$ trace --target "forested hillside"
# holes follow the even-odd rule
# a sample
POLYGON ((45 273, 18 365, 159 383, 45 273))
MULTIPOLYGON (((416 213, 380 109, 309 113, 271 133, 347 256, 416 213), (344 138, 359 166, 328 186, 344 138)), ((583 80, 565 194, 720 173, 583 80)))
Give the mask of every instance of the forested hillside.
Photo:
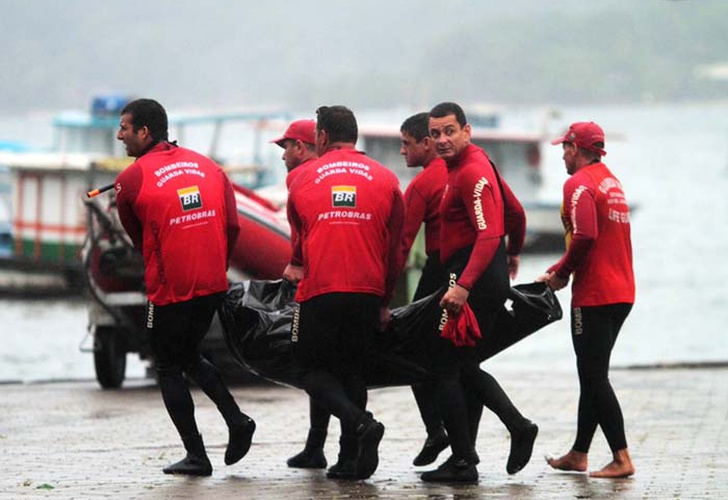
POLYGON ((80 0, 65 2, 0 0, 0 112, 80 106, 88 102, 90 95, 111 91, 137 95, 154 95, 174 106, 230 106, 273 105, 305 110, 324 102, 342 102, 358 108, 424 104, 450 97, 470 101, 515 103, 616 102, 723 99, 728 91, 727 0, 450 0, 366 0, 311 0, 305 4, 283 0, 220 2, 155 1, 131 0, 121 3, 80 0))

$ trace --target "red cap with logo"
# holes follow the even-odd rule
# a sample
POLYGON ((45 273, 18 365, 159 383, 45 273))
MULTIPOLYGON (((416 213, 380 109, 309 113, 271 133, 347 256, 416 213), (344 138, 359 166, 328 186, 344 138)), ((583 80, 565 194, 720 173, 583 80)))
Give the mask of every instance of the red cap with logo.
POLYGON ((551 141, 551 144, 557 145, 565 142, 574 144, 580 147, 599 154, 603 156, 607 154, 603 148, 595 145, 597 143, 604 145, 605 141, 604 132, 600 126, 593 122, 577 122, 572 124, 562 137, 551 141))
POLYGON ((283 148, 283 141, 288 140, 300 140, 305 143, 311 144, 315 144, 315 130, 316 124, 314 120, 309 119, 305 119, 292 122, 281 137, 270 141, 270 143, 274 143, 283 148))

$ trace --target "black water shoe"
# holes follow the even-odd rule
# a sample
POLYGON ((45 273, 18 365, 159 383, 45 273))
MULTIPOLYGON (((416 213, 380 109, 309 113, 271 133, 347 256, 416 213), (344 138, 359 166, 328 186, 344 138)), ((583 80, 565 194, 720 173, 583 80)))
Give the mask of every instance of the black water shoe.
POLYGON ((422 481, 429 482, 454 483, 477 483, 479 479, 478 473, 475 465, 464 459, 453 459, 447 461, 435 470, 424 472, 420 477, 422 481))
POLYGON ((180 461, 166 467, 162 470, 166 474, 184 475, 193 476, 210 476, 212 473, 212 467, 205 450, 201 435, 198 434, 193 436, 183 437, 182 440, 187 453, 186 457, 180 461))
POLYGON ((166 474, 196 476, 210 476, 212 473, 212 466, 207 456, 201 457, 188 453, 186 457, 182 460, 166 467, 162 470, 166 474))
POLYGON ((330 479, 349 480, 356 480, 360 479, 357 474, 357 463, 356 459, 349 458, 342 459, 340 458, 338 462, 329 468, 326 473, 326 477, 330 479))
POLYGON ((356 466, 356 472, 358 479, 367 479, 375 472, 378 466, 378 447, 384 433, 385 428, 383 424, 373 419, 368 413, 357 427, 356 433, 358 437, 359 451, 356 466))
POLYGON ((316 469, 324 468, 328 465, 324 453, 324 447, 327 435, 327 429, 310 428, 308 433, 304 449, 300 452, 287 460, 287 465, 293 468, 316 469))
POLYGON ((506 468, 508 474, 515 474, 524 468, 530 460, 532 454, 534 443, 538 433, 538 429, 537 425, 529 420, 527 420, 524 426, 518 431, 511 434, 511 445, 510 452, 506 468))
POLYGON ((412 465, 419 466, 423 466, 433 463, 441 452, 449 446, 449 438, 442 428, 432 435, 428 436, 421 450, 414 460, 412 465))
POLYGON ((315 469, 321 469, 327 467, 327 461, 322 448, 310 448, 306 447, 305 449, 287 460, 287 465, 292 468, 315 469))
POLYGON ((253 420, 246 416, 244 422, 229 428, 229 440, 225 454, 224 460, 226 465, 234 464, 244 457, 248 452, 251 446, 252 438, 256 428, 256 424, 253 420))
POLYGON ((356 472, 356 468, 359 446, 358 437, 354 434, 342 434, 339 439, 339 451, 337 463, 327 470, 326 477, 331 479, 354 480, 358 479, 356 472))

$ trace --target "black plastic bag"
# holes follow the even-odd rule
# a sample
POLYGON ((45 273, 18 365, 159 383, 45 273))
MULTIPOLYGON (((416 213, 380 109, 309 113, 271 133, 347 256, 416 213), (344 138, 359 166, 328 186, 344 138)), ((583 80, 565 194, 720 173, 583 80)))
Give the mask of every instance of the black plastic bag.
POLYGON ((285 280, 271 281, 251 280, 232 284, 218 312, 223 328, 224 338, 233 357, 247 370, 259 376, 272 381, 300 387, 299 375, 294 365, 291 338, 291 326, 294 313, 297 305, 294 301, 295 287, 285 280))
POLYGON ((508 298, 512 303, 510 309, 504 306, 498 311, 495 321, 494 326, 484 333, 476 348, 478 360, 483 361, 499 353, 547 325, 562 318, 563 314, 560 304, 554 292, 544 282, 534 282, 534 283, 514 285, 510 290, 508 298))
MULTIPOLYGON (((234 358, 250 371, 266 379, 284 384, 300 387, 300 375, 294 363, 291 340, 291 327, 297 304, 292 300, 296 289, 285 280, 271 281, 252 280, 233 284, 218 312, 223 326, 225 339, 234 358)), ((372 352, 364 366, 364 375, 368 387, 407 385, 426 380, 429 375, 429 336, 440 334, 438 328, 442 313, 439 302, 446 289, 442 289, 413 303, 393 310, 391 320, 386 331, 376 334, 372 352)), ((543 283, 515 285, 510 291, 511 309, 504 307, 498 312, 494 327, 485 332, 474 351, 481 362, 487 359, 562 317, 562 310, 554 293, 543 283)))
POLYGON ((372 352, 364 367, 364 377, 369 387, 378 387, 402 385, 409 385, 426 380, 429 376, 429 342, 428 337, 435 334, 438 322, 442 313, 439 302, 444 292, 444 288, 432 294, 408 305, 393 309, 386 331, 376 333, 372 352))

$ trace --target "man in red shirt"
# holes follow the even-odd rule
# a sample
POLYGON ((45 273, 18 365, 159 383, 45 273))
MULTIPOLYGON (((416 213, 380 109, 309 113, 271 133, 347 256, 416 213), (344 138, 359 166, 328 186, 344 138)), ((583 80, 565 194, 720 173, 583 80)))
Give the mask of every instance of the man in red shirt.
POLYGON ((594 122, 578 122, 571 125, 564 135, 551 143, 563 145, 563 159, 570 178, 565 182, 563 192, 562 219, 566 232, 567 250, 563 257, 540 278, 555 290, 564 289, 573 273, 571 324, 573 346, 576 354, 580 388, 577 433, 572 449, 561 458, 548 457, 547 461, 554 469, 583 472, 588 468, 587 456, 597 425, 602 428, 613 455, 613 461, 600 470, 590 473, 591 477, 613 478, 631 476, 635 470, 628 451, 621 408, 608 378, 610 356, 620 330, 634 303, 635 291, 628 205, 620 182, 600 159, 604 156, 604 131, 594 122))
MULTIPOLYGON (((416 301, 437 291, 447 280, 447 275, 440 261, 440 205, 447 179, 446 163, 438 156, 433 142, 429 135, 429 112, 423 112, 407 118, 402 124, 400 128, 402 146, 400 152, 404 157, 409 168, 424 167, 421 171, 412 179, 404 193, 406 213, 402 245, 402 261, 406 262, 413 243, 423 223, 425 227, 425 251, 427 258, 412 300, 416 301)), ((412 385, 412 390, 427 433, 427 437, 423 447, 413 461, 414 466, 428 465, 436 459, 440 452, 450 445, 433 394, 433 387, 430 381, 412 385)))
POLYGON ((308 119, 303 119, 292 122, 281 137, 269 141, 284 149, 281 159, 284 161, 288 174, 286 181, 288 187, 292 181, 293 177, 291 173, 302 164, 317 158, 315 143, 315 121, 308 119))
MULTIPOLYGON (((295 178, 305 166, 318 158, 315 142, 315 121, 308 119, 302 119, 291 123, 282 136, 271 141, 283 149, 282 159, 287 167, 286 187, 290 187, 295 178)), ((297 468, 324 468, 328 465, 324 453, 324 449, 330 417, 330 413, 323 407, 317 405, 314 399, 310 397, 309 410, 310 427, 304 449, 300 452, 287 460, 287 466, 297 468)), ((296 234, 292 234, 292 239, 298 238, 296 234)))
POLYGON ((199 354, 199 344, 208 330, 216 310, 228 289, 226 272, 230 256, 239 232, 233 189, 221 168, 208 158, 168 141, 168 122, 165 109, 152 99, 138 99, 127 104, 122 111, 117 139, 124 143, 128 155, 136 158, 135 162, 118 175, 115 185, 117 207, 121 222, 136 248, 142 253, 145 265, 145 280, 148 303, 146 315, 146 330, 158 377, 158 382, 166 408, 184 444, 187 454, 184 459, 163 469, 166 474, 210 476, 213 471, 194 417, 194 405, 184 374, 192 379, 216 405, 229 427, 229 439, 224 462, 229 465, 238 461, 248 452, 255 427, 254 421, 242 413, 213 365, 199 354))
MULTIPOLYGON (((484 151, 470 143, 471 129, 460 106, 450 101, 436 105, 430 112, 429 129, 439 155, 447 164, 448 178, 441 206, 440 258, 449 273, 450 287, 439 302, 449 316, 456 318, 461 314, 473 314, 481 332, 487 332, 494 327, 497 312, 502 308, 510 288, 509 277, 517 268, 517 258, 522 242, 511 238, 511 234, 524 234, 525 218, 522 207, 505 182, 501 179, 484 151), (505 242, 506 226, 520 220, 509 234, 507 247, 505 242)), ((437 482, 478 482, 476 465, 479 460, 473 446, 464 394, 464 390, 470 393, 499 417, 511 434, 511 449, 506 468, 511 475, 523 468, 530 459, 538 428, 534 423, 523 417, 494 378, 479 368, 478 347, 457 346, 448 339, 437 336, 433 341, 432 369, 437 400, 450 441, 452 456, 436 470, 422 473, 421 480, 437 482)))
POLYGON ((288 205, 289 223, 300 237, 294 242, 291 264, 283 276, 298 285, 296 300, 300 305, 291 328, 296 359, 302 370, 302 385, 311 397, 342 421, 342 434, 356 439, 357 449, 341 450, 338 462, 327 471, 327 477, 354 479, 370 478, 378 466, 378 449, 385 427, 366 412, 367 390, 362 374, 363 361, 368 354, 376 330, 388 321, 388 307, 401 266, 399 246, 405 209, 397 177, 385 167, 355 149, 358 129, 353 112, 344 106, 324 106, 317 110, 316 143, 319 159, 299 173, 290 186, 288 205))

